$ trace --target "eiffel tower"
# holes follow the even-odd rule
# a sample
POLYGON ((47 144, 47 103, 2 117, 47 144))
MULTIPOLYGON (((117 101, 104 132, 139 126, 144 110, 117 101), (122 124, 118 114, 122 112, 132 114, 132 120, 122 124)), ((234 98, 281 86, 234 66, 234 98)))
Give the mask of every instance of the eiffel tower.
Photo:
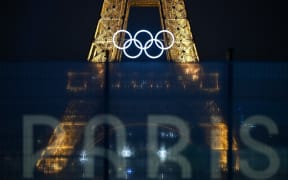
MULTIPOLYGON (((162 29, 166 29, 173 33, 175 39, 175 43, 171 49, 167 50, 166 57, 168 61, 183 63, 188 62, 198 62, 199 59, 196 48, 191 31, 190 24, 187 18, 187 15, 184 0, 104 0, 102 7, 101 16, 99 20, 91 47, 88 56, 88 62, 104 62, 107 60, 110 62, 121 61, 122 51, 113 46, 112 38, 114 33, 118 30, 123 29, 127 29, 127 25, 129 16, 130 8, 133 7, 158 7, 159 9, 162 29)), ((170 39, 164 36, 164 43, 169 44, 170 39)), ((124 35, 120 41, 120 42, 124 42, 124 35)))
MULTIPOLYGON (((97 27, 87 61, 96 63, 101 62, 116 62, 121 60, 121 52, 117 48, 113 46, 112 38, 114 33, 118 30, 127 28, 130 7, 136 6, 153 7, 158 7, 159 9, 162 28, 168 30, 174 34, 175 40, 175 44, 167 53, 167 60, 178 63, 195 62, 199 61, 196 48, 192 36, 190 25, 187 19, 184 0, 104 0, 100 18, 97 27)), ((75 151, 88 120, 93 117, 95 109, 101 108, 101 105, 94 102, 87 97, 93 93, 102 91, 104 82, 104 64, 99 63, 94 66, 95 70, 75 73, 73 72, 68 72, 67 92, 72 95, 72 99, 68 104, 60 123, 55 129, 46 148, 41 153, 41 157, 37 160, 36 165, 37 169, 45 174, 56 174, 62 172, 68 165, 69 160, 75 151)), ((205 110, 211 119, 208 123, 201 123, 200 126, 206 128, 207 134, 206 140, 212 150, 219 154, 218 165, 222 170, 227 171, 228 129, 226 123, 222 117, 218 105, 213 101, 209 101, 206 106, 205 110)), ((210 81, 216 86, 206 87, 204 82, 200 78, 200 64, 186 63, 188 64, 178 64, 181 76, 185 77, 178 80, 184 90, 187 89, 191 90, 197 87, 190 86, 198 84, 200 89, 204 92, 209 93, 218 92, 220 89, 218 85, 218 73, 211 74, 210 81)), ((111 88, 115 90, 126 88, 129 90, 136 89, 169 89, 172 83, 166 80, 162 82, 150 80, 138 80, 131 76, 132 80, 122 79, 119 73, 114 73, 117 80, 111 84, 111 88)), ((99 128, 99 132, 95 135, 96 143, 90 146, 93 146, 104 139, 104 130, 99 128)), ((233 151, 238 151, 237 139, 233 138, 233 151)), ((235 170, 239 170, 238 154, 236 156, 235 170)), ((169 39, 164 37, 165 44, 169 44, 169 39)), ((130 107, 135 106, 131 101, 130 107)), ((84 153, 83 155, 83 161, 85 161, 84 153)), ((169 101, 163 103, 166 105, 169 101)))

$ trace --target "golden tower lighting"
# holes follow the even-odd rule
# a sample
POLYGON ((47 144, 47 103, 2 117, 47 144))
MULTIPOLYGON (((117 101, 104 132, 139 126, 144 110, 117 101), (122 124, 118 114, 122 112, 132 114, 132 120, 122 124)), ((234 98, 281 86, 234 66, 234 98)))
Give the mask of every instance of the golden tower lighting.
MULTIPOLYGON (((183 63, 188 62, 198 62, 199 60, 196 47, 193 38, 189 22, 187 16, 184 0, 104 0, 101 12, 101 17, 98 22, 96 30, 87 59, 90 62, 104 62, 107 60, 111 62, 116 62, 121 60, 122 52, 113 45, 112 40, 113 34, 118 30, 123 29, 127 29, 130 7, 158 7, 159 11, 162 29, 166 29, 173 33, 175 39, 175 43, 172 48, 166 51, 166 57, 168 61, 183 63)), ((168 36, 164 36, 164 44, 168 44, 171 40, 168 36)), ((120 43, 124 44, 124 36, 121 36, 120 43)))

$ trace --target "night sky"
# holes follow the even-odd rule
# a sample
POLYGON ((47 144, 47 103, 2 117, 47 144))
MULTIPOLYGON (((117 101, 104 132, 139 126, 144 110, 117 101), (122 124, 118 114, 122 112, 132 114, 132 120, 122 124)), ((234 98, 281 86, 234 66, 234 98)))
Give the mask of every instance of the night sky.
MULTIPOLYGON (((1 42, 0 59, 4 61, 13 61, 34 60, 38 61, 53 60, 70 60, 81 61, 86 59, 99 17, 102 4, 102 0, 51 0, 47 1, 31 0, 15 0, 1 4, 1 42)), ((226 50, 231 47, 235 49, 235 59, 240 60, 288 60, 288 34, 286 9, 285 2, 260 0, 228 1, 220 0, 216 1, 198 0, 186 0, 186 7, 193 33, 201 60, 218 60, 225 59, 226 50)), ((153 13, 148 13, 141 17, 151 20, 152 25, 154 20, 158 20, 153 13)))

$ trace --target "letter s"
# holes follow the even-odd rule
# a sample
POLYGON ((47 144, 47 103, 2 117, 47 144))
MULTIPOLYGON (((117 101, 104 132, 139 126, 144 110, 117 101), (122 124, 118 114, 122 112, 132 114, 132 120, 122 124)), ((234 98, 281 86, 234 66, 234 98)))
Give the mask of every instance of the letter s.
POLYGON ((265 116, 257 115, 256 115, 247 119, 240 129, 240 137, 243 143, 248 147, 262 154, 266 155, 269 160, 270 164, 269 165, 266 169, 262 170, 255 170, 251 168, 247 160, 240 160, 240 169, 243 173, 245 175, 249 177, 249 178, 258 179, 267 179, 273 176, 278 170, 280 166, 280 160, 278 155, 277 152, 267 145, 255 140, 251 137, 250 132, 251 128, 247 126, 247 124, 251 124, 256 125, 254 124, 262 125, 266 128, 267 128, 269 135, 274 135, 278 134, 278 129, 275 123, 269 118, 265 116))

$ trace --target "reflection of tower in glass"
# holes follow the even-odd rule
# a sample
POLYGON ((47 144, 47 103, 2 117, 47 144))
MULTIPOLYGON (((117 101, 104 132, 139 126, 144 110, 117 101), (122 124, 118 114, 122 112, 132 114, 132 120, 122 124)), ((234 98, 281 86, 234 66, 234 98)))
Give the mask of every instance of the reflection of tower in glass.
MULTIPOLYGON (((211 100, 206 103, 206 110, 210 117, 210 122, 205 123, 201 123, 200 126, 207 128, 208 132, 206 135, 207 142, 210 146, 211 150, 216 151, 220 154, 218 163, 220 168, 224 171, 228 170, 227 169, 227 162, 228 140, 228 128, 226 122, 221 114, 221 110, 215 101, 211 100)), ((209 73, 201 72, 200 64, 180 64, 181 68, 185 75, 189 78, 188 82, 199 82, 199 88, 203 91, 207 93, 216 93, 220 91, 219 82, 219 73, 215 72, 213 73, 209 73)), ((238 149, 238 145, 236 140, 233 136, 233 150, 235 153, 235 159, 234 168, 237 172, 239 169, 239 157, 237 153, 238 149)), ((185 89, 187 82, 186 84, 184 80, 183 86, 185 89)))
MULTIPOLYGON (((72 95, 78 95, 73 100, 69 102, 66 108, 63 116, 60 123, 55 129, 50 139, 47 147, 42 151, 41 156, 38 160, 36 164, 37 169, 47 174, 53 174, 61 172, 67 165, 69 159, 76 148, 76 146, 80 139, 87 120, 89 120, 94 114, 96 104, 82 97, 80 94, 87 91, 88 76, 89 74, 80 72, 78 73, 68 72, 67 93, 72 93, 72 95)), ((96 68, 98 71, 97 76, 90 77, 97 80, 99 87, 103 87, 103 66, 97 64, 96 68)))
MULTIPOLYGON (((41 158, 37 162, 36 167, 45 173, 50 174, 57 173, 63 170, 64 167, 66 167, 69 157, 74 151, 75 146, 79 139, 83 128, 85 124, 84 122, 81 122, 81 118, 79 118, 76 114, 73 118, 73 115, 64 115, 62 122, 58 125, 49 141, 49 145, 43 150, 41 154, 41 158)), ((70 104, 67 109, 74 105, 70 104)))
MULTIPOLYGON (((210 122, 201 124, 202 127, 206 128, 207 132, 206 138, 208 143, 210 146, 211 150, 212 150, 219 153, 218 161, 219 166, 223 171, 227 171, 227 167, 228 161, 227 157, 228 147, 228 128, 226 123, 222 115, 221 114, 220 109, 217 104, 213 101, 207 102, 207 111, 208 111, 210 115, 210 122)), ((236 140, 233 136, 232 148, 234 152, 234 153, 235 160, 233 169, 237 171, 239 170, 239 157, 237 151, 238 153, 238 145, 236 140)))
MULTIPOLYGON (((181 64, 169 64, 162 66, 166 68, 162 73, 150 71, 146 73, 135 71, 133 66, 120 66, 123 64, 110 64, 110 69, 111 73, 109 85, 111 90, 111 94, 127 94, 140 92, 140 94, 144 92, 167 93, 167 98, 171 92, 176 93, 186 93, 188 97, 195 93, 200 95, 205 94, 209 96, 208 101, 203 97, 203 102, 207 104, 204 110, 207 116, 207 121, 199 123, 203 127, 208 131, 205 136, 211 150, 218 152, 219 156, 217 160, 218 167, 223 171, 227 171, 228 130, 226 122, 221 114, 221 110, 213 98, 221 90, 218 82, 219 72, 209 73, 205 73, 199 64, 181 64), (158 78, 154 78, 158 75, 162 76, 158 78)), ((61 172, 68 164, 69 158, 71 158, 82 135, 86 121, 96 114, 95 110, 101 108, 99 100, 95 101, 94 96, 99 97, 103 96, 103 88, 104 84, 103 79, 105 64, 97 63, 90 66, 97 69, 86 70, 81 72, 68 72, 67 92, 71 94, 73 99, 68 105, 65 111, 60 124, 58 125, 50 139, 48 146, 42 151, 40 159, 37 162, 37 169, 48 174, 55 174, 61 172), (94 93, 92 97, 90 93, 94 93)), ((156 152, 160 159, 164 160, 169 154, 164 147, 158 147, 160 151, 156 152)), ((103 133, 100 129, 95 135, 95 143, 103 141, 103 133)), ((118 154, 124 158, 130 156, 129 148, 125 148, 118 154)), ((177 132, 168 130, 163 136, 167 136, 175 139, 177 132)), ((233 140, 233 151, 237 153, 238 147, 235 137, 233 140)), ((239 170, 238 155, 236 154, 236 160, 234 169, 239 170)), ((136 144, 134 149, 135 157, 139 153, 139 149, 136 144)), ((148 104, 138 103, 143 107, 148 104)), ((121 110, 127 111, 130 106, 121 110)), ((132 125, 126 124, 126 128, 132 125)), ((133 104, 138 100, 134 99, 133 104)), ((143 112, 147 111, 144 107, 143 112)))

